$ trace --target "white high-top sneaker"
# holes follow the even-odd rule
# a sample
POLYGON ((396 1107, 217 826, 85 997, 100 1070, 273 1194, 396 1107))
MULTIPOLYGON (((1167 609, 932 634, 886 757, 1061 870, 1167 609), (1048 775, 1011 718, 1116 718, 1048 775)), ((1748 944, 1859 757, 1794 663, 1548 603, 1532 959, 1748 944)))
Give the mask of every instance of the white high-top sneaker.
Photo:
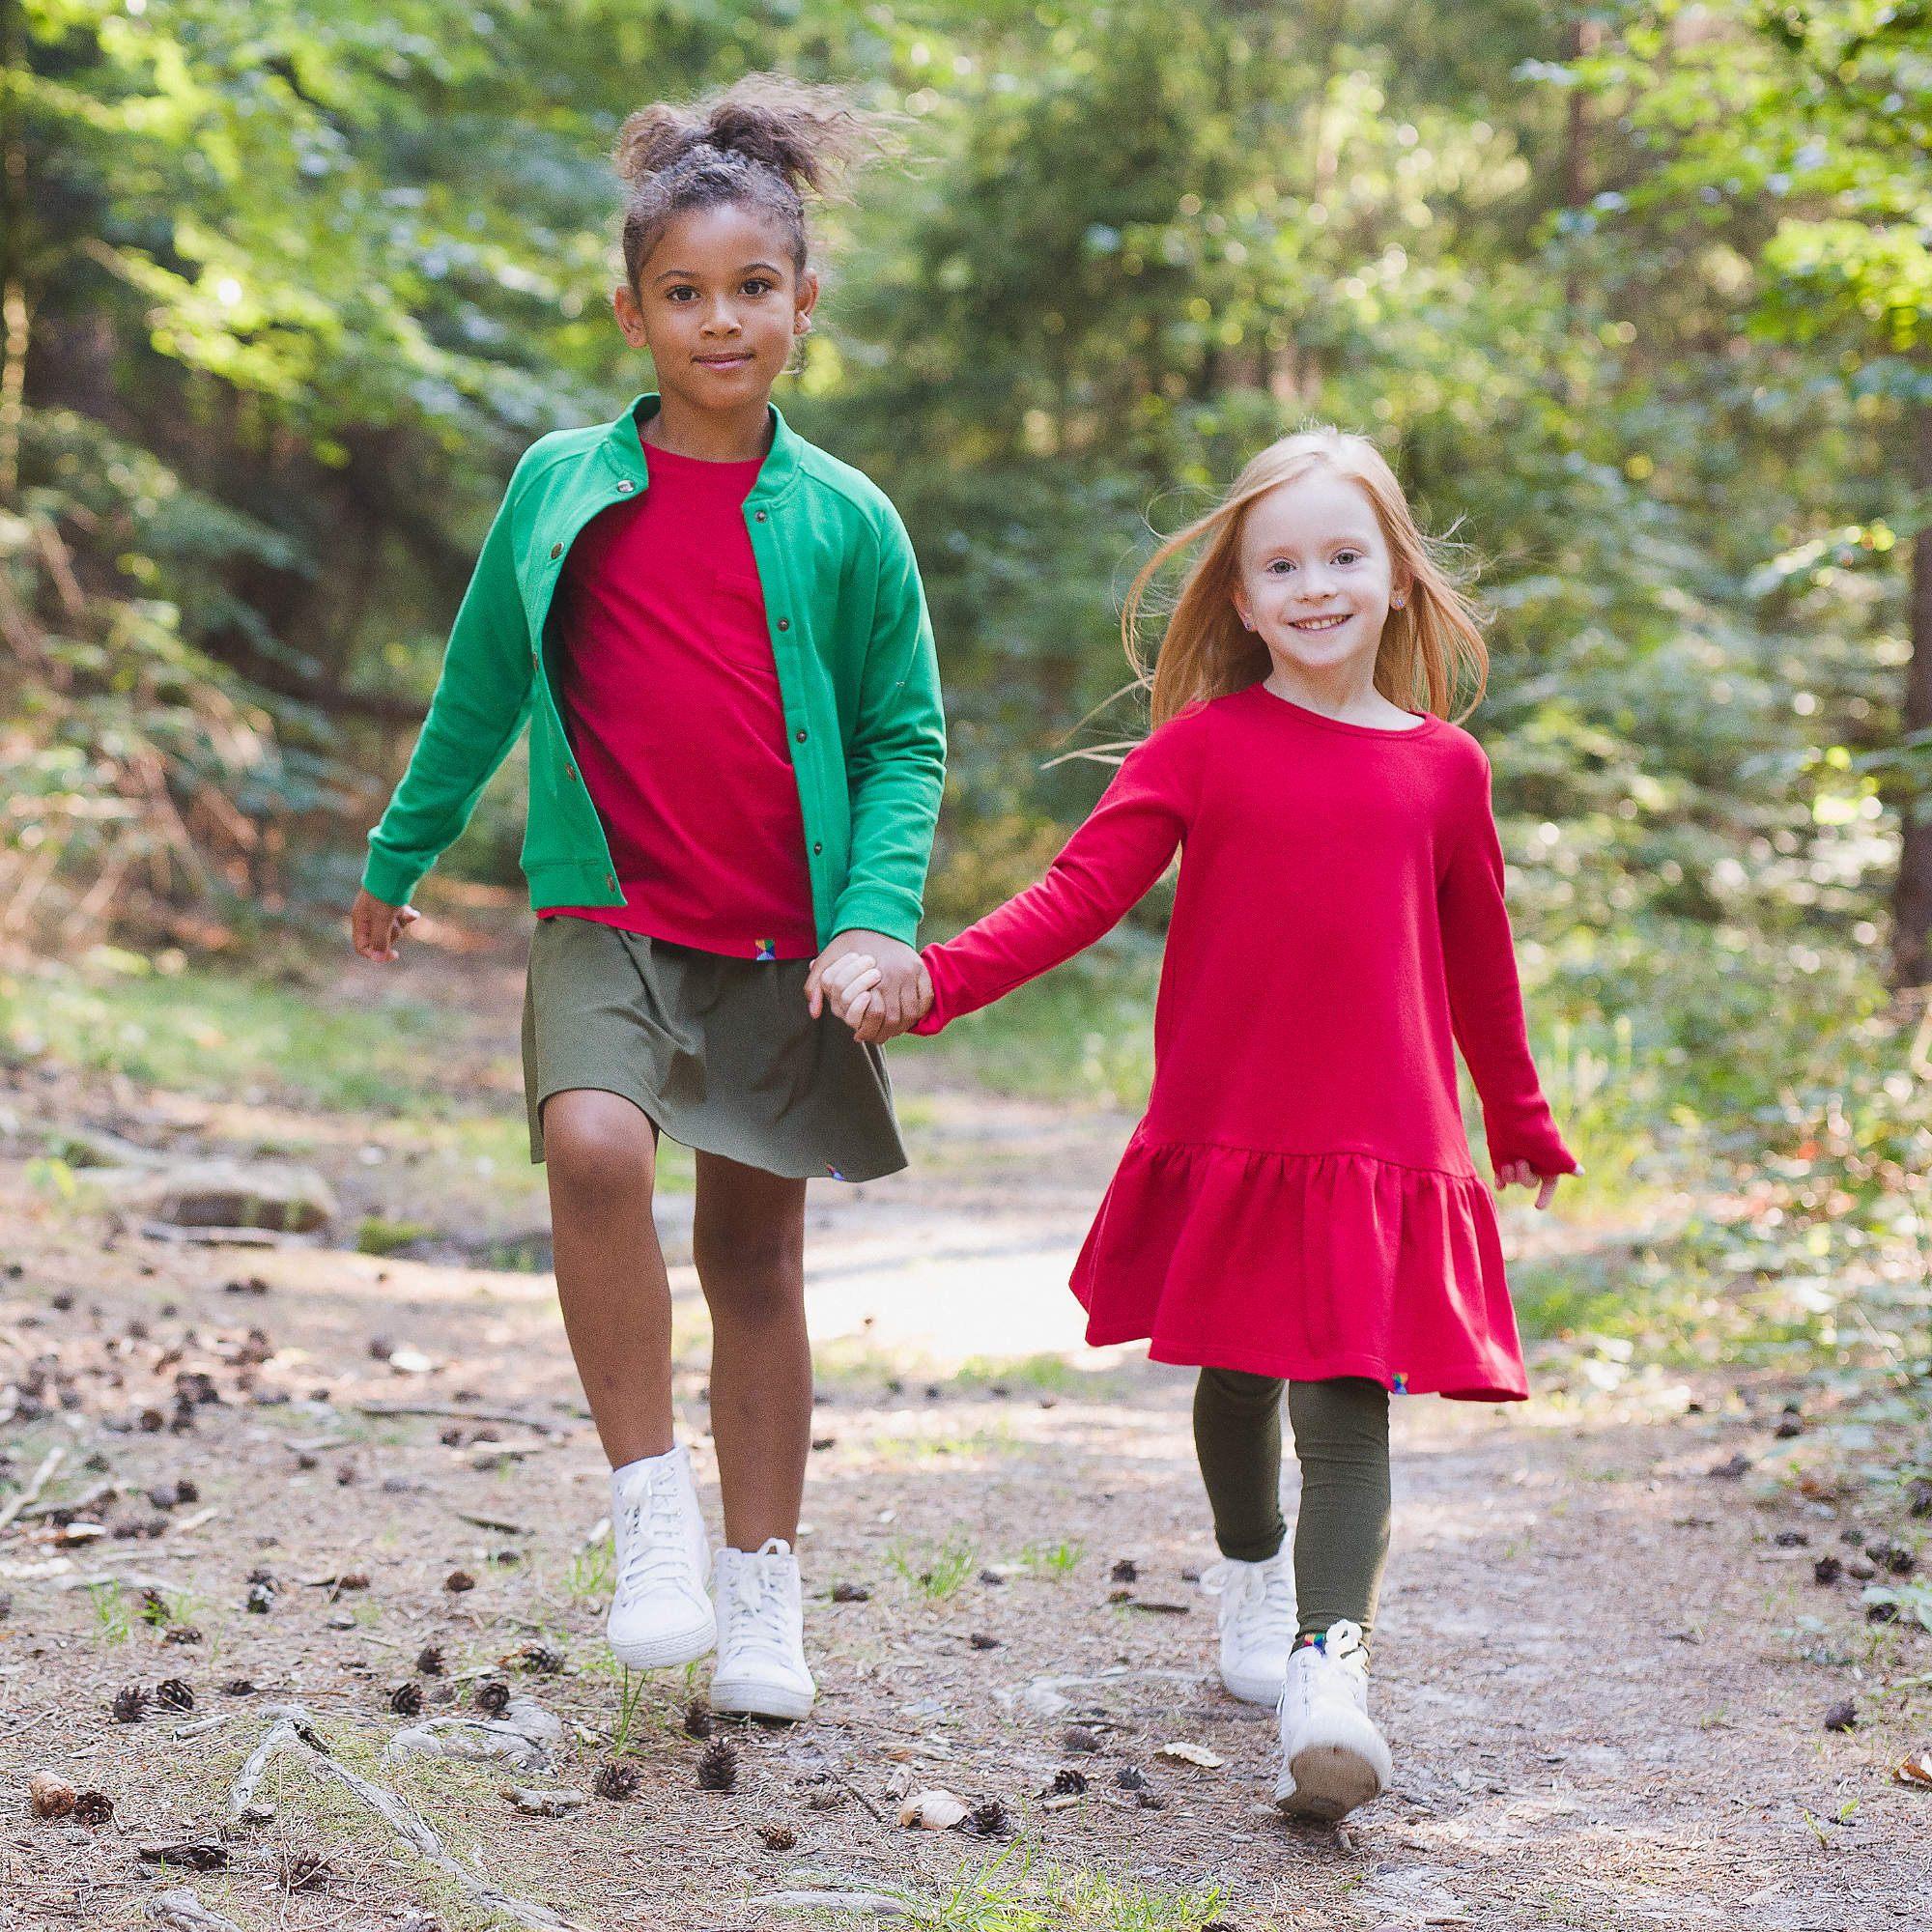
POLYGON ((1272 1557, 1257 1563, 1226 1557, 1201 1576, 1202 1588, 1218 1597, 1219 1661, 1222 1681, 1231 1693, 1244 1701, 1271 1706, 1279 1703, 1296 1630, 1296 1619, 1291 1550, 1287 1545, 1272 1557))
POLYGON ((686 1447, 679 1445, 661 1456, 644 1459, 611 1474, 611 1514, 615 1548, 615 1586, 607 1628, 613 1655, 628 1668, 649 1669, 690 1662, 714 1648, 717 1623, 706 1588, 710 1555, 686 1447))
POLYGON ((1291 1656, 1278 1719, 1282 1765, 1276 1787, 1276 1804, 1285 1813, 1335 1821, 1382 1793, 1392 1770, 1389 1748, 1367 1710, 1367 1660, 1358 1624, 1338 1621, 1314 1643, 1295 1649, 1291 1656))
POLYGON ((710 1690, 711 1706, 719 1712, 800 1720, 810 1712, 816 1689, 804 1656, 801 1580, 797 1560, 787 1541, 773 1537, 751 1553, 726 1547, 718 1550, 714 1575, 719 1653, 710 1690))

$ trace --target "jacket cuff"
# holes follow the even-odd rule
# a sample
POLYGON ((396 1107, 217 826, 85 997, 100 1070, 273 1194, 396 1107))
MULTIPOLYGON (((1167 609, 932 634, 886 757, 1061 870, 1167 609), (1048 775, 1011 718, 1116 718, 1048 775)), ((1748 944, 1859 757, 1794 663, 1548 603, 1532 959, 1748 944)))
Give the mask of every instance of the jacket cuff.
POLYGON ((425 875, 424 871, 378 849, 372 849, 365 863, 361 884, 372 895, 387 904, 400 906, 408 902, 425 875))
POLYGON ((922 909, 919 897, 873 886, 849 893, 837 903, 831 923, 831 938, 852 929, 871 930, 914 948, 917 943, 917 931, 922 909))

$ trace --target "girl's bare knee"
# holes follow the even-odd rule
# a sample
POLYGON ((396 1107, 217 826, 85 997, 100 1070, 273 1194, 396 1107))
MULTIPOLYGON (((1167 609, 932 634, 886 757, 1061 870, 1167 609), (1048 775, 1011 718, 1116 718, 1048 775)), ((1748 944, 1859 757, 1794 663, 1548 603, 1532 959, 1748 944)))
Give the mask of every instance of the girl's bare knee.
POLYGON ((571 1090, 550 1096, 543 1109, 544 1152, 553 1192, 607 1201, 625 1193, 651 1192, 654 1177, 655 1136, 649 1118, 623 1096, 593 1090, 571 1090))

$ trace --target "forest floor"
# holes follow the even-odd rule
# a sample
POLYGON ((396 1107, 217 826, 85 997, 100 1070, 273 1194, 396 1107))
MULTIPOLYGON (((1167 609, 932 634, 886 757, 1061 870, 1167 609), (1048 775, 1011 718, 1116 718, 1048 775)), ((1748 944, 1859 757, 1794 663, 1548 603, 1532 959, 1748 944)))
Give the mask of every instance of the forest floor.
MULTIPOLYGON (((1065 1273, 1129 1123, 1121 1114, 993 1097, 914 1048, 895 1055, 915 1166, 885 1183, 812 1188, 809 1269, 820 1397, 801 1543, 818 1708, 801 1726, 733 1728, 735 1788, 701 1790, 686 1715, 705 1669, 622 1681, 600 1642, 610 1568, 604 1469, 577 1391, 543 1260, 540 1183, 388 1115, 15 1061, 1 1097, 15 1155, 0 1163, 0 1384, 14 1388, 0 1507, 60 1448, 43 1492, 0 1536, 1 1928, 131 1927, 172 1888, 192 1888, 212 1928, 466 1928, 554 1918, 591 1931, 852 1924, 861 1910, 955 1928, 1577 1927, 1924 1928, 1932 1906, 1932 1794, 1897 1771, 1932 1740, 1932 1635, 1907 1621, 1871 1624, 1855 1581, 1821 1588, 1813 1564, 1884 1534, 1910 1553, 1931 1525, 1857 1477, 1868 1437, 1833 1431, 1829 1398, 1780 1373, 1666 1373, 1622 1357, 1539 1348, 1537 1400, 1505 1409, 1421 1399, 1398 1404, 1395 1547, 1377 1644, 1376 1707, 1396 1753, 1393 1790, 1337 1830, 1286 1825, 1270 1807, 1272 1719, 1224 1694, 1213 1670, 1213 1606, 1193 1579, 1214 1557, 1189 1442, 1189 1374, 1082 1347, 1065 1273), (328 1175, 345 1203, 333 1235, 247 1249, 156 1238, 32 1145, 52 1120, 104 1126, 168 1153, 295 1151, 328 1175), (545 1771, 389 1751, 399 1685, 425 1692, 424 1719, 473 1713, 478 1685, 498 1681, 561 1722, 545 1771), (1012 1836, 901 1828, 901 1800, 929 1788, 1006 1804, 1012 1836), (250 1823, 230 1816, 236 1776, 283 1706, 302 1706, 329 1757, 297 1744, 269 1758, 250 1823), (108 1823, 34 1820, 25 1782, 38 1770, 111 1798, 108 1823), (446 1851, 439 1866, 330 1774, 331 1763, 402 1797, 446 1851), (115 1721, 117 1690, 184 1681, 193 1706, 115 1721), (400 1254, 344 1247, 360 1225, 435 1228, 400 1254), (585 1794, 558 1818, 516 1809, 511 1787, 585 1794), (636 1769, 634 1796, 598 1796, 592 1780, 613 1757, 636 1769), (172 1427, 179 1377, 206 1376, 185 1425, 172 1427)), ((515 961, 491 952, 412 960, 415 993, 450 1014, 443 1064, 514 1119, 515 961)), ((679 1313, 677 1404, 716 1521, 703 1391, 708 1340, 674 1172, 661 1202, 679 1313)), ((1511 1210, 1512 1248, 1629 1244, 1630 1231, 1511 1210)), ((345 980, 351 1003, 392 998, 394 981, 345 980)))

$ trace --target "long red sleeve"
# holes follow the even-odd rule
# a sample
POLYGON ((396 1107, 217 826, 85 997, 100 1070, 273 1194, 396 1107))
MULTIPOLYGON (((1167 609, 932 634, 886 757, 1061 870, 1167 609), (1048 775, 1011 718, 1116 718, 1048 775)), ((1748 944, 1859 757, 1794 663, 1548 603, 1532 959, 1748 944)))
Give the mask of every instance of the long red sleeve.
POLYGON ((1163 874, 1185 832, 1198 784, 1199 735, 1177 733, 1170 727, 1157 730, 1126 756, 1091 815, 1066 842, 1044 877, 947 943, 925 949, 923 955, 934 985, 934 1006, 914 1031, 934 1035, 952 1019, 996 1001, 1025 981, 1074 955, 1114 926, 1163 874))
POLYGON ((1504 899, 1504 861, 1490 805, 1488 762, 1480 810, 1472 811, 1443 876, 1439 894, 1439 915, 1454 1035, 1480 1096, 1492 1170, 1524 1159, 1539 1176, 1577 1172, 1577 1162, 1563 1143, 1542 1091, 1529 1047, 1511 929, 1504 899))

